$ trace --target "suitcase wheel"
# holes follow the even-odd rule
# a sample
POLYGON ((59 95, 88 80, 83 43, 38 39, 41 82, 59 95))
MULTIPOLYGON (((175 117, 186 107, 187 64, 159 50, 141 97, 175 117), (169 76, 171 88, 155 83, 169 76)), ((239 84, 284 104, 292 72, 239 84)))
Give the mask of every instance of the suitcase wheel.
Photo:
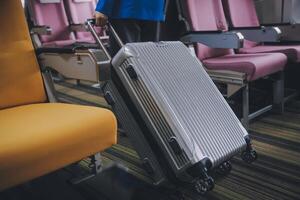
POLYGON ((247 145, 246 150, 242 152, 241 156, 244 161, 249 164, 250 164, 256 160, 257 160, 258 156, 257 152, 253 149, 250 138, 249 137, 248 135, 246 138, 245 136, 245 138, 247 145))
POLYGON ((208 192, 212 190, 213 190, 214 186, 214 180, 213 178, 209 176, 210 177, 204 178, 206 179, 201 179, 197 180, 194 184, 195 191, 200 194, 203 195, 204 195, 208 192))
POLYGON ((225 175, 229 174, 232 168, 232 166, 230 162, 231 161, 227 161, 225 162, 220 165, 219 166, 217 169, 217 173, 221 175, 225 175))
POLYGON ((255 161, 255 159, 256 161, 258 156, 256 151, 254 150, 250 150, 248 151, 244 151, 242 154, 242 158, 245 162, 250 164, 251 163, 255 161))

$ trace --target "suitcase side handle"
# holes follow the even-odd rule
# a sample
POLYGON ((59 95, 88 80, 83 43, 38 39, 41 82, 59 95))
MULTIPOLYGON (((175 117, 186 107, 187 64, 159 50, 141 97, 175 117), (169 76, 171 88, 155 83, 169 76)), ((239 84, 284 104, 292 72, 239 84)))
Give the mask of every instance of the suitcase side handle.
MULTIPOLYGON (((86 25, 88 29, 91 33, 94 38, 104 52, 107 58, 111 61, 112 59, 111 55, 110 55, 108 50, 104 44, 103 43, 101 39, 98 35, 94 27, 95 25, 95 19, 89 19, 86 21, 86 25)), ((107 26, 109 30, 110 31, 112 36, 114 37, 118 44, 121 48, 125 45, 124 44, 113 27, 110 23, 107 23, 107 26)))

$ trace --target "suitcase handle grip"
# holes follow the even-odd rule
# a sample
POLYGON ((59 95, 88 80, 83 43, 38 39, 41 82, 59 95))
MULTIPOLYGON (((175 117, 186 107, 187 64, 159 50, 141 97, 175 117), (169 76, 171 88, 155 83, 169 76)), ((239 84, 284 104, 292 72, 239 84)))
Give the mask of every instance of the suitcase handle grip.
MULTIPOLYGON (((98 44, 99 44, 101 48, 104 52, 108 59, 111 61, 111 55, 110 55, 108 50, 103 43, 101 39, 98 35, 94 27, 95 25, 96 20, 94 19, 89 19, 86 21, 86 25, 88 29, 91 33, 98 44)), ((125 45, 124 44, 113 27, 110 23, 107 23, 107 26, 109 30, 110 31, 112 36, 114 37, 118 44, 121 48, 125 45)))

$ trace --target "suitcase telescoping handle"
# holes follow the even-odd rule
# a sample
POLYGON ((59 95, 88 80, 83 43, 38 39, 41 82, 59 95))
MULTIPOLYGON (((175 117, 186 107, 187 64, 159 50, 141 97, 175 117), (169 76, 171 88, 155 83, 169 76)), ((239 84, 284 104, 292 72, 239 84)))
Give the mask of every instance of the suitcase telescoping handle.
MULTIPOLYGON (((99 36, 98 35, 94 27, 95 23, 95 19, 88 19, 86 22, 87 27, 92 34, 97 43, 99 44, 101 48, 104 52, 108 59, 110 60, 112 59, 110 54, 109 53, 108 49, 106 47, 103 43, 99 36)), ((123 47, 124 45, 122 41, 113 27, 110 23, 107 23, 107 26, 112 36, 113 36, 120 47, 123 47)))

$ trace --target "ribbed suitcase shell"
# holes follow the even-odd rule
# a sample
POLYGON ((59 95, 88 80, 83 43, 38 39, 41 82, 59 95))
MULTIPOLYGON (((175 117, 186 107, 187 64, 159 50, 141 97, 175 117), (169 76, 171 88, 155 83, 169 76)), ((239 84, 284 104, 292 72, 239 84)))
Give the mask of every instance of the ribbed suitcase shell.
POLYGON ((151 148, 149 143, 143 134, 142 129, 141 131, 139 124, 135 120, 131 112, 124 101, 119 92, 117 88, 112 81, 108 81, 103 88, 105 95, 109 94, 110 98, 115 102, 111 105, 115 115, 117 116, 118 121, 126 132, 126 134, 130 139, 133 146, 137 152, 141 160, 144 167, 152 179, 153 185, 159 185, 163 183, 166 179, 166 178, 156 157, 155 154, 151 148))
POLYGON ((208 75, 199 60, 192 55, 190 51, 185 45, 180 42, 165 42, 155 43, 150 42, 146 43, 133 43, 125 45, 118 53, 113 60, 113 67, 122 83, 125 87, 130 97, 153 136, 164 151, 164 156, 169 162, 176 174, 181 173, 185 169, 197 163, 205 158, 209 158, 214 167, 227 160, 242 150, 246 148, 245 138, 248 134, 231 109, 208 75), (175 152, 169 141, 174 137, 183 151, 179 154, 175 152), (134 73, 138 77, 133 77, 128 71, 129 68, 134 69, 134 73))

